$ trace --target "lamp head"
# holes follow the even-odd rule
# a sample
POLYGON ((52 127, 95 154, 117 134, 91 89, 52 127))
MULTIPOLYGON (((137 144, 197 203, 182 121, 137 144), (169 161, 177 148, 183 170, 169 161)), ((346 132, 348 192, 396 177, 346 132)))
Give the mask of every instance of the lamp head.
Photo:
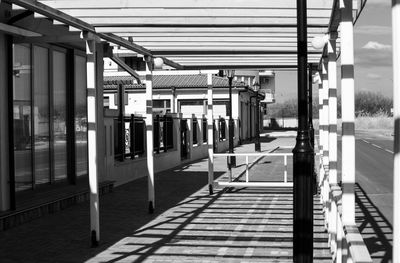
POLYGON ((316 49, 322 49, 328 41, 329 39, 329 35, 325 34, 326 35, 319 36, 315 36, 312 40, 312 46, 316 49))
POLYGON ((235 70, 224 70, 224 75, 229 78, 233 78, 235 74, 235 70))
POLYGON ((154 68, 158 69, 162 69, 162 67, 164 64, 164 62, 162 58, 158 57, 154 58, 154 68))

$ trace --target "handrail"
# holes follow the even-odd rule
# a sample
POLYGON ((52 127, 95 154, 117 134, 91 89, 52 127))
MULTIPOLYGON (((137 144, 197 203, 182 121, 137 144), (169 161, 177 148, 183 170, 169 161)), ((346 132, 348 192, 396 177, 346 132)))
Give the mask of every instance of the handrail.
MULTIPOLYGON (((237 157, 242 156, 246 157, 246 165, 245 176, 246 182, 232 182, 232 170, 230 164, 228 167, 229 171, 228 178, 228 182, 218 182, 219 185, 226 186, 236 186, 241 187, 245 186, 274 187, 292 187, 293 183, 287 181, 287 156, 293 156, 293 153, 278 153, 272 152, 279 148, 287 148, 285 147, 278 147, 268 152, 252 153, 214 153, 214 157, 226 157, 235 156, 237 157), (278 157, 280 156, 284 158, 284 168, 285 166, 283 177, 283 182, 250 182, 249 175, 249 170, 252 166, 249 166, 249 157, 260 157, 254 161, 253 165, 260 159, 265 156, 278 157)), ((230 159, 228 157, 228 162, 230 159)))
POLYGON ((324 212, 326 221, 326 225, 329 235, 329 241, 331 250, 333 257, 333 261, 337 263, 345 263, 349 262, 356 263, 372 263, 372 260, 358 228, 355 224, 343 224, 343 220, 341 210, 341 205, 342 191, 340 186, 336 184, 329 184, 329 180, 328 177, 324 171, 326 169, 322 165, 322 157, 321 155, 320 164, 320 168, 323 175, 320 186, 321 188, 321 201, 324 206, 324 212))

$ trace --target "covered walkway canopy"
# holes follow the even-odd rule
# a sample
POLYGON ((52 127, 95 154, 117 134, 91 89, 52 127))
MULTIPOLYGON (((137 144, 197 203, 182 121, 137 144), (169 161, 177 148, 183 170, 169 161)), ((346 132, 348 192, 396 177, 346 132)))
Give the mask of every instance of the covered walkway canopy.
MULTIPOLYGON (((154 169, 152 137, 152 71, 155 57, 162 57, 167 68, 205 70, 228 69, 278 69, 291 68, 298 70, 299 129, 297 139, 298 143, 294 151, 294 206, 294 256, 296 262, 310 262, 312 258, 312 196, 311 181, 313 152, 308 135, 307 96, 307 64, 317 64, 321 79, 319 83, 320 124, 319 143, 322 162, 319 172, 319 182, 323 202, 326 207, 327 226, 337 262, 346 256, 352 257, 354 262, 368 262, 368 258, 362 258, 363 250, 356 251, 360 246, 360 240, 351 235, 344 240, 344 232, 354 234, 354 181, 355 177, 354 150, 354 70, 353 25, 361 13, 367 0, 233 0, 229 1, 215 0, 112 0, 1 0, 13 4, 12 15, 17 16, 31 11, 37 19, 51 19, 55 25, 66 25, 73 35, 80 31, 86 41, 87 61, 89 148, 89 178, 91 189, 91 231, 94 243, 99 240, 96 154, 96 88, 98 81, 96 74, 95 42, 105 41, 115 47, 112 56, 123 65, 118 56, 144 57, 146 63, 147 125, 147 158, 149 181, 149 194, 150 208, 154 208, 154 169), (341 54, 342 116, 343 145, 342 166, 342 187, 338 187, 337 170, 337 84, 336 59, 341 54), (341 214, 337 206, 337 189, 341 189, 341 214), (312 39, 320 36, 320 49, 313 48, 312 39), (341 255, 342 243, 350 247, 346 255, 341 255)), ((71 40, 70 36, 41 36, 25 34, 21 41, 66 42, 71 40)), ((399 231, 395 224, 394 247, 394 262, 399 256, 399 231)), ((212 136, 212 110, 208 107, 209 136, 212 136)), ((212 82, 209 81, 208 102, 212 104, 212 82)), ((212 171, 212 141, 209 147, 209 166, 212 171)), ((400 6, 399 1, 393 0, 394 5, 400 6)), ((317 67, 310 67, 310 75, 317 67)), ((395 105, 395 116, 399 113, 395 105)))
MULTIPOLYGON (((215 0, 198 1, 194 0, 173 0, 169 1, 155 0, 142 1, 138 0, 127 1, 123 0, 72 0, 68 1, 46 0, 39 1, 19 0, 9 0, 15 5, 14 10, 25 8, 35 12, 35 17, 47 17, 54 20, 54 24, 64 24, 74 30, 82 30, 97 33, 103 40, 108 41, 120 48, 117 52, 131 53, 132 56, 141 55, 163 56, 176 63, 167 63, 174 67, 183 69, 264 68, 297 68, 297 28, 296 0, 252 0, 248 1, 236 0, 229 1, 215 0)), ((313 37, 337 31, 340 21, 340 0, 308 0, 307 4, 308 44, 308 63, 320 63, 321 51, 315 49, 310 45, 313 37)), ((353 0, 353 21, 355 22, 367 0, 353 0)))

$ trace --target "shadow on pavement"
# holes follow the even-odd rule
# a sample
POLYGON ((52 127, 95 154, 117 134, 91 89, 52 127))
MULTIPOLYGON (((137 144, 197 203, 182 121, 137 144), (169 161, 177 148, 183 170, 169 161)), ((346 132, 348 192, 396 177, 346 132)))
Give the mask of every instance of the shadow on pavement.
POLYGON ((393 229, 391 224, 373 203, 366 193, 358 183, 356 183, 355 188, 356 214, 356 223, 367 247, 374 262, 383 262, 381 263, 391 262, 392 256, 392 241, 393 229))

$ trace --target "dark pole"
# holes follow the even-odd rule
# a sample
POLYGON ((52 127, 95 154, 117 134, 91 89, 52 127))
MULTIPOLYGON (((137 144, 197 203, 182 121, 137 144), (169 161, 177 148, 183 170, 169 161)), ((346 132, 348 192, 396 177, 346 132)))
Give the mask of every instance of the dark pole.
POLYGON ((257 89, 256 96, 256 134, 255 147, 255 151, 260 152, 261 152, 260 139, 260 132, 259 128, 260 124, 259 123, 260 119, 259 110, 259 101, 258 97, 259 93, 257 89))
MULTIPOLYGON (((233 139, 234 135, 234 125, 232 117, 232 86, 233 76, 231 77, 232 76, 228 77, 229 83, 229 153, 234 153, 234 143, 233 139)), ((231 167, 236 167, 236 160, 235 156, 231 156, 230 159, 230 163, 231 167)))
POLYGON ((313 156, 314 158, 312 163, 313 171, 313 187, 312 185, 314 195, 317 194, 317 184, 315 168, 315 141, 313 123, 313 105, 312 92, 313 76, 312 78, 313 72, 313 65, 309 63, 309 67, 308 90, 308 101, 309 111, 308 109, 309 117, 309 126, 310 142, 313 149, 313 156))
POLYGON ((293 155, 294 187, 293 191, 294 209, 293 240, 293 259, 295 263, 313 262, 313 194, 312 190, 313 158, 313 151, 310 143, 308 123, 307 90, 307 5, 306 0, 297 0, 297 32, 298 72, 298 128, 295 148, 293 150, 293 155))

